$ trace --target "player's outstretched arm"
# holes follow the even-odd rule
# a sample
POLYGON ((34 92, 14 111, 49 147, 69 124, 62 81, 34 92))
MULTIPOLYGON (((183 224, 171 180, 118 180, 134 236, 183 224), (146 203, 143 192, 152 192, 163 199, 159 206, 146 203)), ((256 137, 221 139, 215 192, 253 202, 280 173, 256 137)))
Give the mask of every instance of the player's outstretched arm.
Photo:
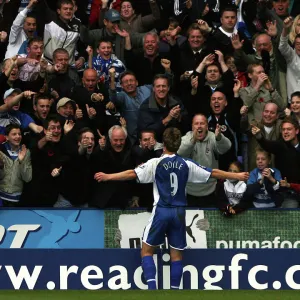
POLYGON ((233 179, 241 181, 247 181, 249 177, 249 173, 247 172, 242 172, 238 173, 228 172, 217 169, 213 169, 211 175, 212 178, 221 179, 233 179))
POLYGON ((137 176, 134 170, 127 170, 119 173, 109 174, 108 174, 100 172, 96 173, 95 172, 94 179, 97 180, 98 182, 107 181, 121 181, 132 180, 137 178, 137 176))

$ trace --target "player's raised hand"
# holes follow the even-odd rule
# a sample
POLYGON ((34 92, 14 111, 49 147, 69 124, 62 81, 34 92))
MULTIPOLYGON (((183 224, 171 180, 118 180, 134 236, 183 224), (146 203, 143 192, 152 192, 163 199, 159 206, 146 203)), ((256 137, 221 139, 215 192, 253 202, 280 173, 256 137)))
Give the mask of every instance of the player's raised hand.
POLYGON ((95 180, 99 182, 106 181, 107 181, 108 178, 107 177, 108 174, 103 173, 101 172, 97 172, 99 173, 95 173, 94 178, 95 180))
POLYGON ((247 181, 249 178, 249 172, 242 172, 234 174, 236 175, 236 179, 240 181, 247 181))

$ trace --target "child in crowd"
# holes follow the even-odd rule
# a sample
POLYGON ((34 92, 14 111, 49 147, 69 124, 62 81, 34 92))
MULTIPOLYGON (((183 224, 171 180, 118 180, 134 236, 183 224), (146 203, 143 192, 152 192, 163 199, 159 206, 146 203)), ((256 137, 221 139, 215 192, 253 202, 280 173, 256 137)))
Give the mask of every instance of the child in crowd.
MULTIPOLYGON (((279 170, 275 168, 270 168, 269 165, 271 161, 271 155, 262 149, 258 149, 256 152, 256 162, 257 168, 256 168, 250 172, 250 176, 247 183, 247 194, 253 195, 253 206, 257 208, 268 208, 277 207, 281 205, 280 200, 277 194, 276 194, 280 187, 280 181, 283 179, 279 170)), ((248 198, 251 199, 251 197, 248 198)))
POLYGON ((237 80, 241 81, 241 88, 249 86, 248 85, 248 83, 247 78, 244 72, 238 71, 237 66, 236 68, 234 57, 232 56, 226 56, 225 59, 225 63, 229 69, 233 72, 235 79, 239 79, 237 80))
POLYGON ((16 124, 9 124, 5 129, 5 133, 7 142, 0 145, 0 172, 2 179, 0 182, 0 200, 2 201, 2 205, 11 207, 17 205, 20 199, 23 190, 23 186, 24 182, 29 182, 32 178, 32 168, 30 155, 30 151, 23 145, 21 146, 22 135, 20 126, 16 124))
MULTIPOLYGON (((176 29, 177 29, 177 33, 180 32, 179 22, 175 19, 175 18, 171 17, 169 19, 169 24, 167 29, 161 31, 160 34, 160 52, 166 52, 170 50, 169 47, 169 41, 173 39, 173 38, 170 33, 176 29)), ((181 46, 186 40, 186 38, 184 36, 177 34, 175 37, 176 42, 178 46, 181 46)))
MULTIPOLYGON (((243 193, 237 194, 231 199, 229 197, 232 197, 229 192, 234 190, 228 188, 228 199, 227 206, 225 206, 223 200, 223 206, 220 208, 225 216, 234 215, 251 207, 260 208, 269 208, 278 207, 282 204, 282 199, 278 193, 280 186, 280 182, 282 178, 279 170, 274 168, 270 169, 269 165, 271 161, 271 155, 262 149, 258 149, 256 152, 256 168, 250 172, 250 176, 248 180, 247 185, 243 186, 243 193)), ((241 168, 232 170, 237 172, 241 168)), ((242 184, 239 190, 242 191, 242 184)), ((232 165, 228 168, 232 169, 232 165)), ((228 183, 227 187, 231 187, 228 183)), ((238 190, 236 186, 235 191, 238 190)))
POLYGON ((114 69, 116 88, 117 92, 122 90, 119 79, 120 75, 124 72, 126 68, 122 61, 118 59, 116 55, 112 53, 113 51, 112 45, 111 41, 105 40, 100 40, 97 50, 98 55, 93 57, 93 51, 92 47, 88 46, 86 51, 87 51, 89 57, 88 59, 88 63, 86 64, 86 68, 91 68, 96 70, 98 74, 99 80, 100 83, 104 83, 105 87, 109 89, 110 76, 109 69, 114 69))
MULTIPOLYGON (((243 181, 232 180, 226 179, 225 181, 220 183, 217 191, 219 202, 219 206, 226 216, 227 209, 228 204, 232 207, 233 207, 239 204, 247 187, 246 183, 243 181)), ((233 161, 229 166, 228 172, 230 172, 237 173, 242 172, 242 166, 240 162, 238 161, 233 161)))

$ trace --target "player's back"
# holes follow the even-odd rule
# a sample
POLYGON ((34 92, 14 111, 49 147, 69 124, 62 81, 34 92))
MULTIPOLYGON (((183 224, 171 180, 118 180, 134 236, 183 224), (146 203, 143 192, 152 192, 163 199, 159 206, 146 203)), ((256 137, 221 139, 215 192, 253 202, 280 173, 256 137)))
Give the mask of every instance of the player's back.
POLYGON ((156 204, 161 207, 169 207, 186 206, 186 185, 188 180, 189 174, 189 168, 185 160, 181 157, 177 155, 173 155, 171 156, 167 156, 162 159, 157 166, 155 174, 155 187, 153 187, 157 189, 158 194, 155 200, 156 204))

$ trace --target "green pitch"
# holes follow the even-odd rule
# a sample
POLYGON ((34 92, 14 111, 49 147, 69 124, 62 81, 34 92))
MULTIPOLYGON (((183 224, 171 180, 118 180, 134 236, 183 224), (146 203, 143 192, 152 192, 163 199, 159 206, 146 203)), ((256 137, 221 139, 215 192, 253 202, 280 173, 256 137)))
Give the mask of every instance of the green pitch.
POLYGON ((299 291, 234 291, 170 291, 161 290, 157 291, 82 291, 0 291, 0 300, 40 300, 44 299, 63 300, 75 300, 79 299, 86 300, 134 300, 141 300, 139 299, 148 300, 183 300, 191 300, 195 299, 200 300, 239 300, 241 299, 246 300, 250 299, 267 300, 282 300, 299 299, 299 291))

